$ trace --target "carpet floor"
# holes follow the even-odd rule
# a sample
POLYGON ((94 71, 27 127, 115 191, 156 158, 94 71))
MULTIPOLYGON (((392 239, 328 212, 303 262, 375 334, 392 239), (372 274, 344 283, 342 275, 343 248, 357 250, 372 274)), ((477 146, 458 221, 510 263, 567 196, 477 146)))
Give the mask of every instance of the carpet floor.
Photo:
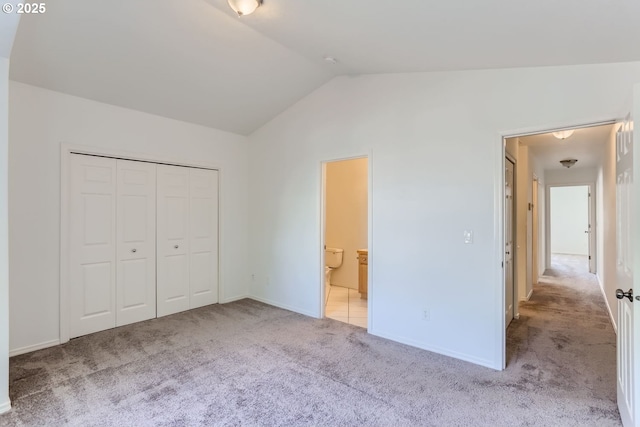
POLYGON ((68 343, 10 359, 10 388, 13 410, 0 416, 0 426, 72 425, 83 426, 481 426, 621 426, 615 400, 615 337, 595 278, 579 267, 580 260, 564 257, 556 261, 535 290, 531 300, 521 305, 519 319, 513 321, 508 331, 508 369, 500 372, 372 336, 364 329, 333 320, 310 318, 248 299, 222 305, 211 306, 74 339, 68 343))

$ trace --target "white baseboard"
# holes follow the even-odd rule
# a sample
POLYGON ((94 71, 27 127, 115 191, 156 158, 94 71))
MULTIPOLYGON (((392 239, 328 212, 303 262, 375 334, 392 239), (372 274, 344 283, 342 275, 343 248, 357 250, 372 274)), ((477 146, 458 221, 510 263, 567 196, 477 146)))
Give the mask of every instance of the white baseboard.
POLYGON ((254 296, 249 296, 248 298, 270 305, 304 315, 315 318, 320 318, 317 313, 312 313, 306 310, 280 303, 266 299, 254 296))
POLYGON ((59 339, 55 339, 57 340, 53 340, 33 345, 10 350, 9 357, 11 357, 27 353, 46 348, 58 345, 61 343, 59 339))
POLYGON ((533 293, 533 287, 525 298, 520 299, 521 302, 524 302, 529 301, 533 293))
POLYGON ((8 401, 1 403, 0 404, 0 414, 7 412, 11 410, 11 402, 9 399, 8 401))
POLYGON ((239 296, 228 297, 219 301, 220 304, 224 304, 236 301, 247 298, 251 298, 247 295, 237 295, 239 296))
POLYGON ((605 292, 604 285, 598 273, 596 273, 596 275, 601 293, 603 297, 609 316, 609 320, 610 320, 615 333, 617 334, 617 328, 616 321, 612 313, 610 305, 605 292))
POLYGON ((493 361, 454 351, 435 346, 426 345, 409 338, 397 336, 374 330, 369 330, 368 333, 376 336, 424 350, 461 360, 499 371, 501 371, 503 367, 498 367, 493 361))

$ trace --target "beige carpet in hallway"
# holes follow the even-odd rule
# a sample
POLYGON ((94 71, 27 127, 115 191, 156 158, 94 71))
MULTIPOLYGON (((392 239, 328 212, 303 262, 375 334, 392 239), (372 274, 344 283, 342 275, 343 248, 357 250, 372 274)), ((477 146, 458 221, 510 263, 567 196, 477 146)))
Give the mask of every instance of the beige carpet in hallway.
POLYGON ((64 345, 12 358, 10 369, 13 411, 0 416, 1 426, 69 425, 82 426, 459 426, 615 426, 621 425, 615 403, 615 338, 595 281, 569 265, 566 269, 555 265, 520 311, 521 317, 508 329, 509 365, 503 373, 372 336, 361 328, 329 319, 317 320, 247 299, 224 305, 216 305, 78 338, 64 345))

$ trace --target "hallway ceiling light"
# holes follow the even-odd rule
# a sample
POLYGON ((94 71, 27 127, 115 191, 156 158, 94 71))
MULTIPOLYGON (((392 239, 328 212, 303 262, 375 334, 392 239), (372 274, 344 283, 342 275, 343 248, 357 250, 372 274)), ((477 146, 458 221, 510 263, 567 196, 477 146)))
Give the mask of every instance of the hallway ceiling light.
POLYGON ((565 130, 554 132, 553 131, 553 135, 555 138, 563 140, 570 137, 574 132, 574 130, 570 129, 572 130, 565 130))
POLYGON ((254 12, 261 4, 263 0, 228 0, 229 5, 239 16, 243 16, 248 15, 254 12))
POLYGON ((565 160, 560 160, 560 162, 564 167, 569 168, 579 161, 576 159, 563 159, 565 160))

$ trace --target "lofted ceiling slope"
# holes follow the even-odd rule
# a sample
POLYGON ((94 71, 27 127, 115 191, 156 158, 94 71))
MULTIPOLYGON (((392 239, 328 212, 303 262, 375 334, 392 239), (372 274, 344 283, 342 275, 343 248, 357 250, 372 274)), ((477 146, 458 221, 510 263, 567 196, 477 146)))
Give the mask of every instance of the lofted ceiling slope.
POLYGON ((530 2, 507 0, 450 0, 445 2, 430 0, 328 0, 324 1, 268 0, 252 15, 238 19, 223 0, 51 0, 44 15, 23 15, 11 57, 11 79, 69 94, 246 135, 336 75, 434 71, 617 62, 640 60, 640 26, 635 24, 640 14, 640 1, 542 0, 530 2), (339 61, 330 65, 322 57, 330 54, 339 61))

